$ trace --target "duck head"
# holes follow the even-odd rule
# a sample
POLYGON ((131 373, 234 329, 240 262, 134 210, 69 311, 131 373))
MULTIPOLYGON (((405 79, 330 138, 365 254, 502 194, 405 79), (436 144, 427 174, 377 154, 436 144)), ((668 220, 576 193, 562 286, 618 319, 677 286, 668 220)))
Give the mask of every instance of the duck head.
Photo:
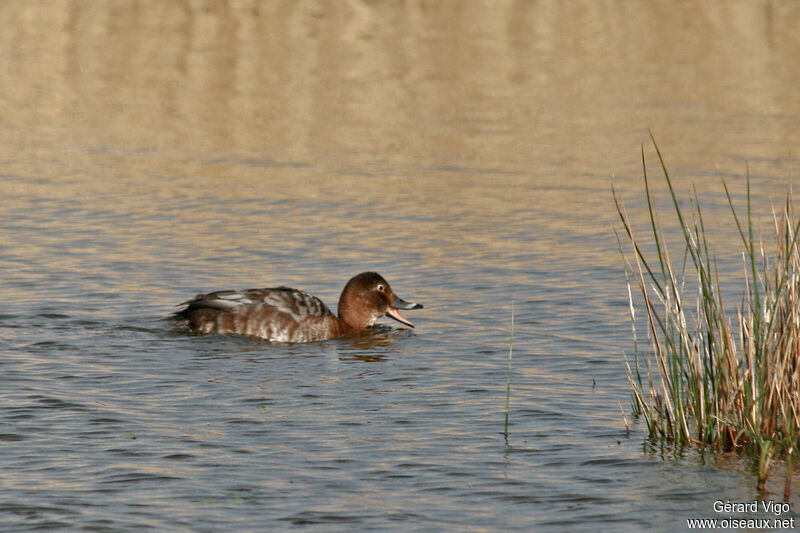
POLYGON ((418 309, 424 308, 421 304, 406 302, 394 294, 388 282, 381 276, 374 272, 364 272, 350 279, 342 291, 338 304, 339 317, 349 326, 357 330, 361 330, 373 325, 377 319, 383 316, 388 316, 410 327, 415 326, 401 314, 399 310, 418 309))

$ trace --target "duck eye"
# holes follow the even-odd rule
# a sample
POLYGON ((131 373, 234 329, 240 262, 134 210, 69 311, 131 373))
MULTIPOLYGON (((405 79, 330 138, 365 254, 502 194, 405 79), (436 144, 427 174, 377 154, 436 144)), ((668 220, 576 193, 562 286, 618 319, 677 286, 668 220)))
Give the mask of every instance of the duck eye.
POLYGON ((378 291, 383 292, 384 292, 385 289, 383 284, 378 284, 376 288, 377 288, 378 291))

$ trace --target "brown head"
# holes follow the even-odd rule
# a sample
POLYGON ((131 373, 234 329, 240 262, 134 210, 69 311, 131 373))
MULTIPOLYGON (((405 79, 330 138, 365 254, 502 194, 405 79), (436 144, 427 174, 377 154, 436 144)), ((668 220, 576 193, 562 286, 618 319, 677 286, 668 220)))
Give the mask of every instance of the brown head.
POLYGON ((372 326, 377 319, 387 315, 410 327, 414 327, 412 323, 400 314, 399 309, 421 309, 422 305, 404 301, 395 295, 387 281, 381 276, 374 272, 364 272, 350 279, 342 291, 339 301, 338 309, 340 319, 353 329, 360 330, 372 326))

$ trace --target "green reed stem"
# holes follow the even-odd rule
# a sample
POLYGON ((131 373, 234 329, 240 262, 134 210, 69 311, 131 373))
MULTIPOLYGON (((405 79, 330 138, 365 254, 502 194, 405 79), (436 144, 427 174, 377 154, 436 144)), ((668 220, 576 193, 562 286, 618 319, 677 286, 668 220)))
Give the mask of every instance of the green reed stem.
POLYGON ((507 370, 507 384, 506 395, 505 416, 504 435, 507 440, 508 434, 509 413, 510 403, 510 388, 511 382, 512 362, 514 327, 514 302, 512 299, 511 308, 511 325, 509 346, 509 350, 507 370))

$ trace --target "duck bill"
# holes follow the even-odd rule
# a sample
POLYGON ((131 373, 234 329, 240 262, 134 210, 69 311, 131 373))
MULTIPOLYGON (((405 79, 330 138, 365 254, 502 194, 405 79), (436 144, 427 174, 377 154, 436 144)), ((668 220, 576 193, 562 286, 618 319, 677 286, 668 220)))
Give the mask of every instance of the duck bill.
POLYGON ((422 304, 407 302, 395 295, 394 294, 392 305, 387 310, 386 315, 412 328, 415 326, 400 313, 399 309, 410 310, 423 308, 422 304))
POLYGON ((386 315, 408 326, 413 328, 415 326, 401 314, 397 308, 393 307, 388 307, 386 315))

